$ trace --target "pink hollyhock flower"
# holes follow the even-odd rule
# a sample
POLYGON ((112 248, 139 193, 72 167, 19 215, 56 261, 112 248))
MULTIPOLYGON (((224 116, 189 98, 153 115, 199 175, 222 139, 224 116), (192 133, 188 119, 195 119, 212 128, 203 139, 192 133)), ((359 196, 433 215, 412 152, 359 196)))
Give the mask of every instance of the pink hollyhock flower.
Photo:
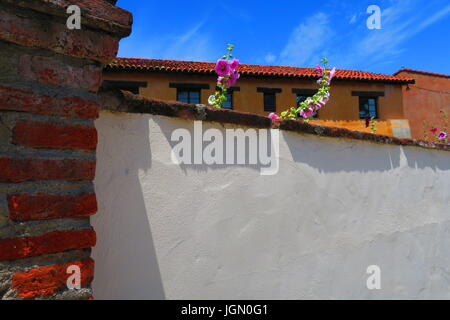
POLYGON ((239 65, 239 63, 240 63, 238 59, 233 59, 233 60, 229 62, 229 65, 232 72, 235 72, 239 65))
POLYGON ((234 85, 240 77, 240 74, 236 73, 233 73, 227 80, 227 88, 228 88, 234 85))
POLYGON ((223 83, 224 77, 220 77, 222 76, 218 77, 217 82, 218 85, 221 85, 223 83))
POLYGON ((304 119, 312 117, 315 113, 314 109, 312 108, 314 107, 308 106, 308 109, 302 110, 301 109, 300 114, 304 119))
POLYGON ((280 118, 274 113, 270 113, 268 116, 268 118, 273 119, 271 120, 276 120, 280 118))
POLYGON ((438 129, 436 128, 432 128, 430 131, 433 133, 437 133, 438 129))
POLYGON ((441 131, 438 136, 438 139, 443 140, 447 138, 447 133, 446 133, 442 131, 441 131))
POLYGON ((317 65, 316 67, 316 71, 318 72, 320 77, 322 77, 323 73, 323 70, 321 66, 317 65))
POLYGON ((329 100, 329 98, 327 97, 322 98, 319 102, 319 103, 321 106, 325 106, 326 104, 329 100))
POLYGON ((219 59, 216 64, 215 70, 217 74, 221 77, 225 77, 225 76, 229 75, 230 71, 230 66, 227 60, 223 59, 219 59))
POLYGON ((334 77, 336 73, 336 68, 333 68, 330 73, 329 75, 329 79, 328 82, 332 82, 331 81, 334 77))

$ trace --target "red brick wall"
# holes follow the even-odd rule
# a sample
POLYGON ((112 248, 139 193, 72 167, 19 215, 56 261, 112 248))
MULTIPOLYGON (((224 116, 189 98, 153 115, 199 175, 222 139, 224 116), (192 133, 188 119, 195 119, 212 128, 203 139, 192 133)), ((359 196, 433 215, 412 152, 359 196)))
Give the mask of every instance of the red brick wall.
POLYGON ((440 129, 444 126, 441 110, 445 110, 450 113, 450 76, 440 76, 425 74, 409 71, 401 71, 397 75, 415 78, 416 83, 413 85, 409 85, 409 90, 406 88, 403 89, 404 99, 403 97, 404 104, 405 116, 410 122, 411 132, 414 139, 424 139, 423 121, 433 124, 440 129))
POLYGON ((90 224, 89 217, 97 212, 97 203, 93 183, 95 177, 97 134, 94 124, 99 108, 97 92, 100 85, 103 64, 116 56, 119 39, 129 34, 131 26, 131 14, 113 5, 116 1, 96 0, 30 0, 26 1, 0 0, 0 229, 0 299, 92 299, 92 291, 90 285, 93 278, 94 262, 90 257, 90 251, 96 242, 96 235, 90 224), (82 15, 82 30, 69 30, 66 26, 66 7, 72 4, 80 5, 82 15), (81 290, 68 290, 66 283, 68 276, 67 267, 75 265, 81 268, 81 290))

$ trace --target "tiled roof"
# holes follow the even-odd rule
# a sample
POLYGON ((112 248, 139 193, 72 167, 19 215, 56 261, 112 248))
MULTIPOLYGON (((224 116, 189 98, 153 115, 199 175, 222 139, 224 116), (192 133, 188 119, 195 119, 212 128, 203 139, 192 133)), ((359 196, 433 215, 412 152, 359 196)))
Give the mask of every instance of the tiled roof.
MULTIPOLYGON (((188 61, 150 59, 127 58, 117 58, 107 66, 106 70, 110 71, 119 70, 142 71, 165 72, 176 72, 197 73, 214 74, 215 63, 188 61)), ((282 66, 257 65, 241 64, 238 69, 238 72, 245 76, 278 77, 303 78, 319 78, 314 68, 305 68, 282 66)), ((395 83, 414 83, 414 79, 410 78, 351 70, 338 69, 335 78, 340 80, 382 82, 395 83)))
POLYGON ((411 69, 405 68, 403 68, 398 71, 394 73, 394 77, 395 76, 402 72, 406 72, 420 74, 426 75, 439 77, 450 78, 450 75, 438 73, 429 72, 425 71, 411 69))

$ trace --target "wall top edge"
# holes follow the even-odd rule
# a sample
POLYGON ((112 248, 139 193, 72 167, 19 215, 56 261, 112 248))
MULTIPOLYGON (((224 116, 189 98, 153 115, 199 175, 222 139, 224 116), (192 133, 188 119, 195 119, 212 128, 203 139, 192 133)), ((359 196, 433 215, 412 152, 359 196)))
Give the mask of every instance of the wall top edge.
POLYGON ((149 114, 179 118, 187 120, 195 120, 231 124, 257 128, 270 128, 325 137, 350 139, 382 144, 418 147, 433 150, 450 151, 450 145, 435 143, 419 140, 409 139, 405 139, 357 131, 353 131, 348 129, 324 126, 306 123, 296 120, 272 120, 268 118, 254 114, 223 109, 218 109, 203 105, 194 105, 171 101, 166 101, 155 99, 133 94, 129 92, 120 90, 106 90, 99 93, 102 109, 117 112, 145 114, 149 114))

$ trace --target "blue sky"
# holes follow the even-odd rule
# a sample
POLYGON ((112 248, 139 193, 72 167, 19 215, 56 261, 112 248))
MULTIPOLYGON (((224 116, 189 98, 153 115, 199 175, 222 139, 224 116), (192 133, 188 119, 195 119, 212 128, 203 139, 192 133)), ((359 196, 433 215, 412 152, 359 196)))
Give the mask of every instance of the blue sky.
POLYGON ((235 44, 234 54, 242 63, 284 65, 307 67, 315 66, 322 57, 328 57, 331 66, 343 68, 390 74, 403 67, 435 72, 450 74, 450 2, 446 0, 359 0, 287 1, 283 0, 273 1, 250 0, 229 2, 223 1, 119 0, 117 5, 132 12, 134 16, 133 34, 120 42, 119 56, 128 57, 207 61, 215 61, 224 54, 227 43, 235 44), (382 9, 381 30, 368 30, 366 23, 370 14, 365 12, 370 5, 377 5, 382 9))

